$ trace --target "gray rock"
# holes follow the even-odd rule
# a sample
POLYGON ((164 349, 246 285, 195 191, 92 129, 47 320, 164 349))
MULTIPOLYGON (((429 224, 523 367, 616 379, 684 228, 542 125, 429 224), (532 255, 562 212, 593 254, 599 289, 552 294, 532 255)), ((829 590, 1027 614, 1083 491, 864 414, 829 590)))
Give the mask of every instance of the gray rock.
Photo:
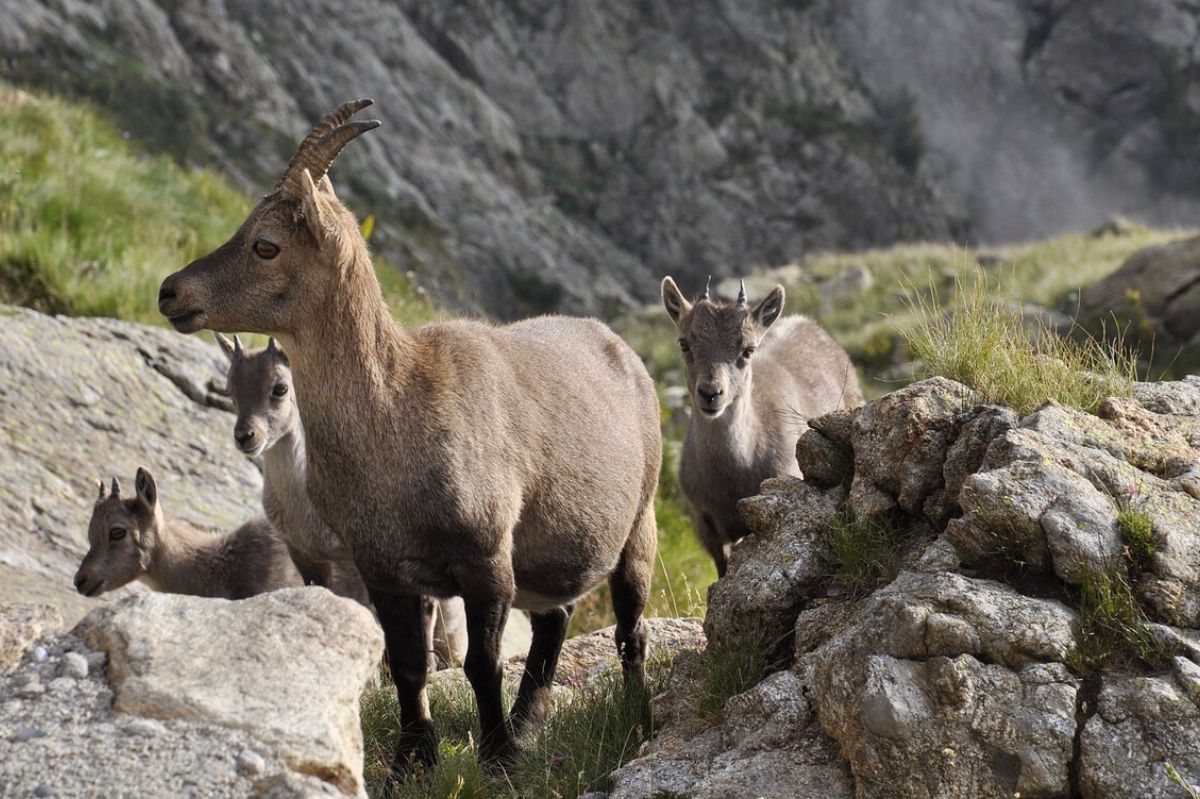
POLYGON ((1137 335, 1140 326, 1148 325, 1154 330, 1159 348, 1200 343, 1200 236, 1149 247, 1134 252, 1117 270, 1084 291, 1081 297, 1081 310, 1087 315, 1104 316, 1115 312, 1119 317, 1132 319, 1131 331, 1137 335))
POLYGON ((892 393, 864 407, 854 416, 852 440, 855 472, 850 492, 850 507, 861 517, 868 517, 898 507, 909 513, 919 516, 927 499, 942 487, 946 451, 954 441, 958 431, 959 417, 973 405, 971 391, 962 385, 938 376, 892 393))
POLYGON ((258 753, 251 749, 243 749, 238 754, 236 759, 238 772, 244 776, 252 778, 262 775, 266 767, 266 763, 263 757, 258 753))
POLYGON ((62 669, 63 675, 75 679, 83 679, 88 676, 89 668, 89 660, 83 655, 76 652, 69 652, 64 655, 62 669))
MULTIPOLYGON (((56 608, 50 605, 21 602, 0 602, 0 675, 5 674, 17 665, 25 651, 38 639, 61 629, 63 625, 62 616, 56 608)), ((35 652, 34 657, 38 661, 46 659, 44 655, 39 658, 35 652)), ((0 575, 5 567, 0 562, 0 575)))
POLYGON ((255 739, 293 769, 316 774, 348 794, 362 791, 362 740, 358 714, 358 695, 375 670, 383 649, 382 635, 369 610, 318 587, 275 591, 237 602, 155 593, 131 597, 89 613, 77 630, 90 646, 108 652, 108 677, 115 695, 112 708, 120 712, 252 731, 255 739))
MULTIPOLYGON (((167 504, 180 519, 200 528, 232 530, 254 514, 260 503, 261 477, 255 466, 237 453, 231 435, 233 416, 192 399, 160 370, 171 363, 172 370, 216 378, 228 367, 218 348, 196 337, 184 337, 163 329, 109 320, 56 318, 5 306, 0 308, 0 414, 7 434, 0 439, 0 549, 10 554, 0 559, 0 602, 18 600, 50 603, 70 625, 103 600, 86 599, 75 592, 71 580, 87 547, 87 526, 96 494, 96 479, 119 475, 128 482, 139 465, 151 467, 167 504), (95 401, 81 406, 76 400, 89 390, 95 401)), ((27 643, 62 622, 47 618, 27 626, 27 643)), ((0 622, 0 673, 9 662, 5 623, 0 622)), ((133 591, 132 587, 109 595, 118 598, 133 591)))
POLYGON ((817 590, 826 572, 821 556, 827 551, 821 532, 845 496, 844 490, 836 488, 823 492, 795 478, 777 478, 764 481, 761 495, 739 501, 739 512, 751 533, 733 549, 727 575, 710 587, 705 629, 709 640, 744 638, 748 631, 766 642, 785 640, 801 604, 817 590))
POLYGON ((1170 676, 1110 676, 1104 680, 1095 712, 1085 723, 1081 737, 1080 784, 1082 796, 1112 799, 1173 799, 1182 795, 1181 788, 1169 779, 1165 764, 1170 762, 1185 780, 1194 785, 1200 784, 1200 758, 1193 743, 1200 738, 1200 693, 1197 689, 1197 667, 1190 661, 1179 658, 1170 676))

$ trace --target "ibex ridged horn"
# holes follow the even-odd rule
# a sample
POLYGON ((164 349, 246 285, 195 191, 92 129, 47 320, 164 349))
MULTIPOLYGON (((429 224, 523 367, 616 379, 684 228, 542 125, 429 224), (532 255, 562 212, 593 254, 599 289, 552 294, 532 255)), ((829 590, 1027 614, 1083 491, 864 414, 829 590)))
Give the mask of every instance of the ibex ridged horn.
POLYGON ((698 299, 702 300, 706 300, 710 298, 710 291, 711 275, 709 275, 706 280, 706 284, 703 292, 700 294, 698 299))
POLYGON ((373 104, 371 99, 362 99, 342 105, 319 122, 300 144, 287 166, 277 188, 297 196, 302 188, 301 175, 307 168, 314 183, 319 183, 338 154, 352 140, 363 133, 380 125, 379 120, 346 123, 355 113, 373 104))
POLYGON ((236 333, 233 338, 234 346, 234 355, 239 358, 244 356, 244 348, 239 336, 236 333))
POLYGON ((114 476, 111 482, 111 489, 110 494, 114 497, 120 498, 121 489, 120 484, 118 478, 114 476))
POLYGON ((98 494, 97 501, 105 499, 106 494, 104 482, 102 478, 101 479, 97 479, 96 483, 98 488, 98 494))
POLYGON ((739 293, 737 297, 737 306, 744 306, 747 304, 747 300, 744 281, 744 279, 739 281, 739 293))

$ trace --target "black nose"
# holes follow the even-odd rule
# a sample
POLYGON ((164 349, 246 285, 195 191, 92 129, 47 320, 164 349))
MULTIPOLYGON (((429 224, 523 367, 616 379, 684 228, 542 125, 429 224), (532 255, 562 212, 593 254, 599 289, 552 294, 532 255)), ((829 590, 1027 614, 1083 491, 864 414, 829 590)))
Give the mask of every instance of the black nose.
POLYGON ((723 391, 719 389, 707 389, 701 388, 697 390, 701 397, 706 403, 711 404, 719 397, 722 395, 723 391))
POLYGON ((85 583, 85 577, 81 574, 77 574, 74 579, 74 585, 77 591, 82 591, 83 584, 85 583))
POLYGON ((244 430, 236 430, 234 434, 236 442, 240 447, 244 448, 255 439, 255 432, 251 429, 246 429, 244 430))
POLYGON ((169 277, 161 285, 158 298, 158 302, 160 309, 166 303, 176 298, 176 292, 172 281, 169 277))

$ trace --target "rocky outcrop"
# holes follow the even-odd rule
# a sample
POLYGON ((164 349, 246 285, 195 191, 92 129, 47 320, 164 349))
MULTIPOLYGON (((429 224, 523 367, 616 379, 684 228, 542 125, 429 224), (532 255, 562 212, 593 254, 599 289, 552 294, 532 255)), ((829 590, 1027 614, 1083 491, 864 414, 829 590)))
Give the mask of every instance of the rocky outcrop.
POLYGON ((54 606, 34 603, 14 602, 0 603, 0 675, 7 673, 15 667, 26 650, 37 640, 62 629, 63 625, 61 614, 54 606))
POLYGON ((73 592, 72 577, 87 547, 87 527, 96 493, 96 480, 117 475, 129 482, 138 466, 145 466, 156 475, 165 507, 176 517, 202 529, 231 530, 260 511, 261 476, 256 466, 237 453, 232 441, 233 416, 221 409, 229 403, 223 393, 226 364, 218 348, 197 337, 185 337, 162 329, 105 319, 74 319, 51 317, 29 310, 0 306, 0 539, 0 600, 41 601, 55 605, 70 625, 101 600, 88 600, 73 592))
POLYGON ((1175 779, 1200 784, 1200 761, 1193 750, 1200 710, 1200 617, 1196 616, 1200 446, 1200 379, 1135 385, 1131 396, 1105 400, 1095 416, 1049 403, 1022 419, 1002 408, 974 407, 969 390, 947 380, 925 380, 854 411, 812 421, 797 450, 807 480, 771 480, 740 508, 753 534, 735 548, 729 573, 712 587, 706 628, 710 650, 767 643, 766 676, 755 687, 727 699, 717 719, 701 714, 695 697, 711 661, 705 653, 681 658, 666 694, 656 700, 661 729, 644 754, 613 774, 611 797, 649 797, 662 790, 692 796, 1013 797, 1176 797, 1184 794, 1175 779), (882 513, 901 534, 888 543, 899 572, 878 571, 881 585, 863 597, 838 589, 840 558, 856 554, 831 536, 855 536, 854 521, 882 513))
POLYGON ((0 782, 12 795, 61 796, 168 796, 185 795, 287 797, 364 796, 358 697, 368 678, 374 674, 383 649, 382 635, 368 610, 319 588, 287 589, 237 602, 160 594, 130 597, 90 613, 72 634, 54 634, 26 652, 18 670, 0 680, 0 782))

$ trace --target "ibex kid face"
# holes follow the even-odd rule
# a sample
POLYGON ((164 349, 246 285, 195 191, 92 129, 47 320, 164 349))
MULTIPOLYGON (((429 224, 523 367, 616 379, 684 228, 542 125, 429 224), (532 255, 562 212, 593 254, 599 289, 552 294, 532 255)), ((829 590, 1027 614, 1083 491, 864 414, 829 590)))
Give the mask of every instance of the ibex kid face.
POLYGON ((136 496, 130 499, 121 499, 119 482, 113 478, 111 493, 106 495, 102 481, 89 525, 89 549, 75 575, 74 584, 79 593, 91 597, 119 588, 145 573, 150 563, 149 541, 160 530, 161 520, 155 483, 147 471, 139 469, 136 480, 136 496))
POLYGON ((367 99, 341 106, 318 124, 300 145, 275 189, 261 200, 229 242, 166 278, 160 287, 159 310, 179 332, 190 333, 203 329, 227 332, 245 331, 274 334, 292 334, 332 297, 340 279, 337 268, 349 236, 359 236, 353 218, 336 197, 326 174, 334 158, 351 139, 377 126, 379 122, 347 122, 353 114, 372 103, 367 99))
POLYGON ((257 457, 284 437, 295 430, 300 423, 298 410, 294 398, 291 372, 287 357, 272 337, 267 348, 247 354, 236 335, 232 342, 218 333, 217 339, 231 363, 226 383, 237 413, 234 431, 235 444, 247 457, 257 457))
POLYGON ((684 359, 689 393, 700 418, 717 419, 746 392, 750 381, 752 357, 763 336, 782 311, 784 295, 782 286, 778 286, 762 301, 752 308, 747 305, 743 288, 737 303, 717 302, 709 299, 707 289, 694 304, 686 301, 671 277, 666 277, 661 285, 664 306, 676 325, 679 345, 684 359))

